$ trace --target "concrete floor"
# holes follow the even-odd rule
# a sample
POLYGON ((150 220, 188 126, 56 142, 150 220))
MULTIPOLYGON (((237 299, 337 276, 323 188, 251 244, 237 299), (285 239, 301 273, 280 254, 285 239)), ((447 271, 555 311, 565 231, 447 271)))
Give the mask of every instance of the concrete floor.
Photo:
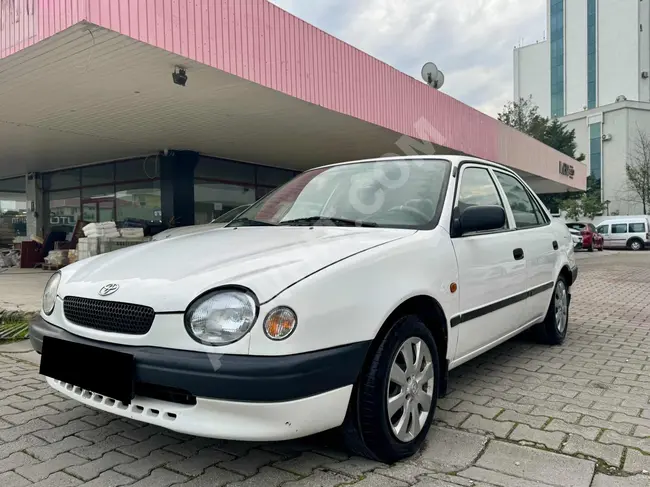
POLYGON ((52 272, 35 269, 8 269, 10 270, 0 271, 0 310, 9 311, 39 312, 41 305, 42 294, 46 284, 52 272))

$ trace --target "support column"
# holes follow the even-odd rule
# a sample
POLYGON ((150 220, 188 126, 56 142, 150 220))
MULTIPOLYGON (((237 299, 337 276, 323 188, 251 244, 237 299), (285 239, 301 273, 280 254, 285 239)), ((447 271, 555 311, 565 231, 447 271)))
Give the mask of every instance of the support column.
POLYGON ((194 191, 194 170, 199 160, 199 154, 191 151, 170 151, 166 155, 160 156, 161 198, 162 220, 164 224, 171 227, 187 226, 195 224, 194 191))
POLYGON ((44 238, 44 227, 45 220, 43 194, 42 179, 40 173, 30 173, 26 175, 26 195, 25 195, 27 207, 26 228, 27 237, 30 237, 34 235, 39 237, 44 238))

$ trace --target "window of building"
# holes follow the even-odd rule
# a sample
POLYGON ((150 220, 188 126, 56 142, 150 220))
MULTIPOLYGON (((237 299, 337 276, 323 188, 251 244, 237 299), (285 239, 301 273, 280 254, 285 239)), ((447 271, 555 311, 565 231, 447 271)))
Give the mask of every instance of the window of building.
POLYGON ((525 228, 540 225, 545 222, 538 209, 531 200, 530 196, 521 183, 509 175, 497 171, 496 176, 502 186, 512 210, 517 228, 525 228))
POLYGON ((587 0, 587 68, 588 72, 587 81, 588 108, 593 108, 597 106, 597 0, 587 0))
POLYGON ((590 168, 590 174, 597 185, 600 185, 602 178, 602 155, 601 150, 602 144, 601 135, 602 131, 601 127, 601 123, 594 123, 589 126, 590 138, 590 156, 589 160, 590 168))
POLYGON ((117 183, 115 189, 116 219, 118 226, 126 226, 137 225, 149 222, 161 222, 162 217, 160 184, 160 180, 146 180, 144 181, 129 183, 117 183))
POLYGON ((81 200, 82 206, 82 220, 85 222, 100 222, 115 221, 115 193, 114 184, 109 186, 94 186, 86 188, 82 188, 81 200))
POLYGON ((612 224, 611 226, 611 230, 612 234, 623 234, 627 233, 628 229, 628 228, 627 224, 612 224))
POLYGON ((551 0, 550 13, 551 33, 550 31, 551 54, 551 113, 553 117, 559 117, 564 115, 564 0, 551 0))
POLYGON ((645 233, 646 231, 645 224, 643 223, 630 223, 629 226, 629 232, 632 233, 645 233))
POLYGON ((251 204, 256 201, 254 186, 245 186, 212 182, 196 181, 194 187, 195 209, 195 224, 206 224, 227 212, 242 205, 251 204))
POLYGON ((77 221, 80 219, 81 209, 80 188, 75 189, 51 192, 46 195, 45 204, 49 217, 46 222, 46 225, 49 230, 60 230, 69 233, 73 231, 77 221))

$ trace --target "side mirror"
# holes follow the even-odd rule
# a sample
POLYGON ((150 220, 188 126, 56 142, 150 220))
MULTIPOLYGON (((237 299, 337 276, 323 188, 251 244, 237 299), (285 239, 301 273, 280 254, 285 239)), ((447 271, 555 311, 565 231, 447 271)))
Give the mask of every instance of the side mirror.
POLYGON ((504 209, 500 206, 470 206, 463 211, 458 219, 458 223, 457 234, 460 236, 467 233, 488 231, 493 230, 497 230, 503 227, 506 222, 506 214, 504 209))

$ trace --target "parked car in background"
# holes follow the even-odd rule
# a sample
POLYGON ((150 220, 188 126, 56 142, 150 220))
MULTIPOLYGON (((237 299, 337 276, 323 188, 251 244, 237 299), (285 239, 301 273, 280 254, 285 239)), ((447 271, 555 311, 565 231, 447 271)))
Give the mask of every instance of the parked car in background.
POLYGON ((637 251, 650 247, 650 218, 646 216, 635 217, 619 218, 608 220, 601 222, 597 229, 598 232, 603 235, 605 248, 625 248, 637 251))
POLYGON ((415 156, 347 162, 306 171, 259 201, 223 228, 105 254, 71 264, 52 276, 45 289, 40 317, 30 324, 29 338, 35 350, 41 354, 40 371, 54 390, 89 407, 186 434, 241 441, 286 441, 339 427, 351 452, 390 464, 415 454, 428 436, 438 397, 445 394, 450 371, 530 328, 542 344, 561 345, 567 336, 571 289, 579 274, 567 225, 552 219, 537 196, 518 174, 505 166, 465 156, 415 156))
POLYGON ((577 231, 580 236, 579 247, 575 247, 585 249, 591 252, 595 249, 602 251, 604 247, 604 241, 603 237, 592 223, 585 223, 579 222, 575 223, 571 222, 572 223, 566 223, 572 233, 577 231))
POLYGON ((195 225, 182 227, 178 227, 165 230, 155 235, 152 239, 152 241, 164 240, 169 238, 201 233, 207 231, 223 227, 251 206, 252 205, 242 205, 227 212, 207 224, 201 225, 195 225))

